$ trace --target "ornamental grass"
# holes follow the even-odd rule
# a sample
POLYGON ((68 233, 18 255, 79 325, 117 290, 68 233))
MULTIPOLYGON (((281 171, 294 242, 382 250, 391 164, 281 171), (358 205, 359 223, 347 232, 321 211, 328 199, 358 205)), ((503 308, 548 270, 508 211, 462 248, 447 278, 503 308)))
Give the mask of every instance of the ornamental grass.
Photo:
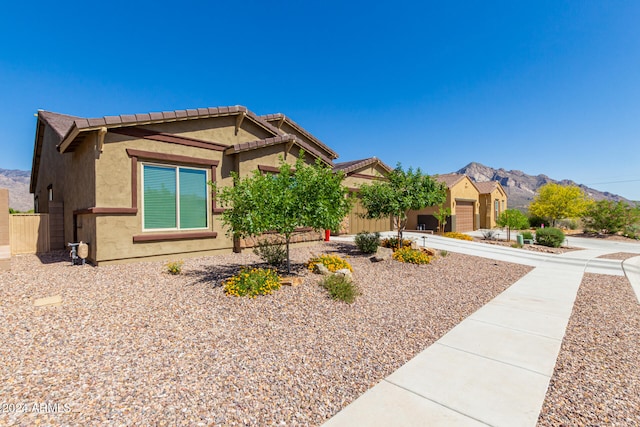
POLYGON ((312 257, 307 264, 307 268, 312 271, 313 271, 316 264, 323 264, 329 271, 334 272, 343 269, 347 269, 352 272, 353 272, 352 266, 345 260, 340 257, 336 255, 323 254, 321 255, 312 257))
POLYGON ((452 238, 461 240, 472 241, 473 239, 472 237, 466 234, 457 232, 447 232, 442 235, 445 237, 452 238))
POLYGON ((253 298, 259 295, 271 294, 275 290, 279 289, 281 285, 281 280, 276 271, 272 269, 256 268, 250 268, 244 267, 238 274, 231 277, 223 282, 225 293, 228 295, 241 297, 246 296, 253 298))
POLYGON ((414 249, 408 247, 404 247, 397 250, 393 253, 393 259, 394 259, 400 262, 418 264, 429 264, 433 258, 420 250, 414 249))

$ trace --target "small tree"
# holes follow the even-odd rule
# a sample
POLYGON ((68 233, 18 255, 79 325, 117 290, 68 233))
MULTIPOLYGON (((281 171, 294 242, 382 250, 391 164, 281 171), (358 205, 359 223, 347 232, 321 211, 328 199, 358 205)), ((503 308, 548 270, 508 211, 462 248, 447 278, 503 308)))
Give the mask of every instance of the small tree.
POLYGON ((304 152, 301 151, 294 167, 282 161, 277 174, 264 174, 257 170, 252 175, 242 178, 232 172, 234 186, 228 187, 216 188, 216 197, 222 207, 227 208, 222 214, 222 222, 234 238, 241 238, 259 235, 268 231, 275 231, 284 237, 287 255, 287 272, 290 272, 290 240, 299 227, 311 227, 317 230, 324 229, 338 229, 342 219, 350 212, 351 200, 347 197, 348 189, 342 185, 344 174, 334 172, 318 160, 314 166, 304 164, 304 152))
POLYGON ((394 224, 398 232, 398 240, 402 243, 402 234, 406 226, 407 216, 408 211, 422 209, 429 206, 433 206, 444 202, 446 198, 446 190, 443 184, 439 183, 428 175, 423 175, 420 169, 414 171, 411 167, 405 172, 399 163, 396 168, 387 175, 387 181, 379 181, 369 185, 365 184, 360 189, 361 202, 366 211, 365 218, 376 219, 392 216, 394 220, 394 224))
POLYGON ((449 207, 445 208, 443 203, 438 205, 438 210, 434 213, 434 217, 438 220, 438 233, 444 233, 447 222, 447 218, 451 215, 451 210, 449 207))
POLYGON ((529 227, 529 221, 527 217, 520 211, 516 209, 507 209, 500 214, 495 223, 500 227, 507 227, 507 240, 510 241, 510 232, 512 229, 517 230, 521 230, 529 227))
POLYGON ((550 221, 553 227, 558 219, 581 217, 591 202, 588 196, 580 187, 573 185, 569 185, 565 186, 553 183, 548 183, 541 187, 529 206, 529 212, 534 215, 546 218, 550 221))

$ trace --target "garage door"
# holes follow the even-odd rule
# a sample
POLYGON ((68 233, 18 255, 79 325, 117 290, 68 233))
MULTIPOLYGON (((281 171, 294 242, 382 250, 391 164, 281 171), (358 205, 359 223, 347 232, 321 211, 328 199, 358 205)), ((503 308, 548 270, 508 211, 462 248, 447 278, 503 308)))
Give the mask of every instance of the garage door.
POLYGON ((391 222, 390 218, 375 220, 362 218, 362 214, 366 213, 366 211, 361 204, 359 200, 356 200, 352 210, 349 215, 349 234, 356 234, 365 231, 370 232, 381 231, 387 231, 391 230, 391 222))
POLYGON ((474 202, 460 202, 456 201, 456 231, 461 232, 474 231, 474 202))

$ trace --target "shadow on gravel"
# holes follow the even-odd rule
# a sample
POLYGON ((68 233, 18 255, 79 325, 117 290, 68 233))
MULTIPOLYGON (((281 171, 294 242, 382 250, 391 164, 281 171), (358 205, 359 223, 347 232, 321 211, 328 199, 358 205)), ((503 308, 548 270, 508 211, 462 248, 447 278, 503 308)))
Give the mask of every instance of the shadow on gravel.
MULTIPOLYGON (((269 268, 273 269, 274 267, 266 263, 257 263, 248 265, 240 264, 218 265, 207 266, 199 270, 193 270, 182 274, 186 277, 192 278, 194 281, 187 285, 192 286, 200 284, 208 285, 214 288, 221 287, 224 281, 238 273, 243 267, 250 268, 269 268)), ((296 263, 292 262, 291 267, 291 274, 287 273, 286 266, 282 266, 277 269, 279 275, 284 276, 303 276, 306 270, 306 265, 303 263, 296 263)))

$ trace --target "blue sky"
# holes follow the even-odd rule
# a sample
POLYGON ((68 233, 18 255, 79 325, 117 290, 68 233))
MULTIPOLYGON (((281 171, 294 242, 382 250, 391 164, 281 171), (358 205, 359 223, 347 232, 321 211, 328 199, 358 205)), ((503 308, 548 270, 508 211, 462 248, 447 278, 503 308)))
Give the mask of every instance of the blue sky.
POLYGON ((388 164, 419 167, 429 174, 453 172, 473 160, 495 168, 518 169, 530 174, 545 174, 556 179, 569 179, 640 201, 640 1, 563 1, 353 2, 339 1, 308 2, 116 1, 104 2, 54 1, 7 2, 0 17, 0 128, 1 168, 30 169, 37 110, 42 109, 86 117, 241 104, 258 114, 285 113, 339 153, 341 162, 376 155, 388 164))

